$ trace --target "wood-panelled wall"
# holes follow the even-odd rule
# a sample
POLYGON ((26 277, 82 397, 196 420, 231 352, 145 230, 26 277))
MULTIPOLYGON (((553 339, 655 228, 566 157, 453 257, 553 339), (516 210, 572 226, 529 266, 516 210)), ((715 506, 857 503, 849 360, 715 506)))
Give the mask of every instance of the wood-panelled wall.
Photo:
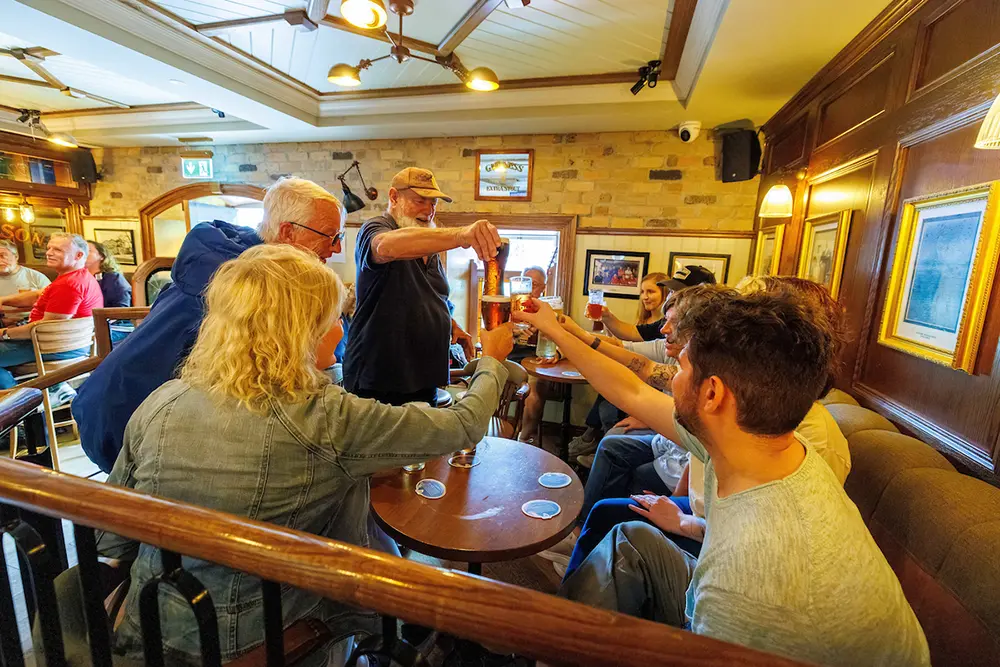
POLYGON ((972 146, 982 120, 1000 90, 1000 3, 995 0, 895 0, 762 128, 767 141, 758 202, 772 185, 785 182, 796 194, 792 219, 764 221, 764 225, 787 221, 780 271, 792 275, 798 268, 803 222, 808 217, 845 209, 853 210, 840 298, 846 307, 854 337, 847 352, 839 384, 866 404, 991 482, 1000 482, 1000 355, 993 355, 1000 329, 1000 285, 994 286, 981 348, 979 373, 971 375, 926 361, 876 343, 903 199, 1000 179, 1000 151, 977 150, 972 146))

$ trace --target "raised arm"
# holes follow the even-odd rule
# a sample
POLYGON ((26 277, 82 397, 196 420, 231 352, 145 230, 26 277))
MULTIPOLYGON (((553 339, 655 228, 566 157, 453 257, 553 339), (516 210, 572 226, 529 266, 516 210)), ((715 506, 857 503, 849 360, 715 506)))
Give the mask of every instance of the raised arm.
POLYGON ((607 328, 608 331, 621 340, 634 341, 639 341, 643 340, 635 324, 631 324, 623 321, 618 318, 605 306, 602 311, 602 315, 601 320, 607 328))
POLYGON ((484 261, 495 256, 500 242, 500 237, 495 227, 486 220, 479 220, 472 224, 459 228, 435 228, 409 227, 379 233, 371 242, 372 253, 375 263, 383 264, 398 260, 415 259, 461 247, 466 248, 473 247, 480 259, 484 261))
POLYGON ((669 390, 671 381, 676 372, 676 367, 671 365, 657 363, 642 355, 607 343, 605 337, 595 335, 588 332, 581 327, 571 318, 564 316, 561 322, 563 328, 589 347, 593 348, 594 340, 600 340, 596 348, 600 353, 633 371, 642 381, 659 390, 669 390))
POLYGON ((533 313, 515 312, 515 319, 528 322, 550 337, 557 345, 565 356, 574 364, 598 393, 625 412, 643 421, 656 431, 671 440, 679 440, 674 424, 674 404, 673 399, 643 382, 638 376, 621 364, 591 348, 576 336, 563 328, 558 321, 554 312, 548 304, 533 300, 538 311, 533 313))

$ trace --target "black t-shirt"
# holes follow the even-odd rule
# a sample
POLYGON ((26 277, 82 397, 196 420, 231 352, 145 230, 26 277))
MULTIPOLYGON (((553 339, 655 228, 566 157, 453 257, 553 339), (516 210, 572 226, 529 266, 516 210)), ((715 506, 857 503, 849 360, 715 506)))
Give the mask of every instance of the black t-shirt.
POLYGON ((437 253, 425 263, 422 258, 392 261, 384 264, 375 263, 371 245, 374 238, 384 232, 398 229, 396 222, 388 214, 368 220, 359 231, 355 253, 357 269, 356 292, 357 302, 344 362, 344 386, 349 391, 388 392, 408 394, 449 384, 449 349, 451 337, 451 318, 448 305, 449 285, 437 253))
POLYGON ((643 341, 650 341, 664 338, 664 335, 660 331, 665 323, 665 319, 662 318, 653 323, 636 325, 637 330, 643 341))

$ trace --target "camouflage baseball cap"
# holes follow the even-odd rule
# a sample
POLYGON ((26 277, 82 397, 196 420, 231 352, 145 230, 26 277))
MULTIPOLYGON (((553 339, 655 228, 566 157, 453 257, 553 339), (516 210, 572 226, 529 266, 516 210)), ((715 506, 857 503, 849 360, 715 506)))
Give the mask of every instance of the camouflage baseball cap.
POLYGON ((453 199, 441 191, 433 174, 430 170, 414 167, 404 169, 396 174, 391 181, 391 187, 400 190, 410 189, 422 197, 441 199, 449 203, 453 199))

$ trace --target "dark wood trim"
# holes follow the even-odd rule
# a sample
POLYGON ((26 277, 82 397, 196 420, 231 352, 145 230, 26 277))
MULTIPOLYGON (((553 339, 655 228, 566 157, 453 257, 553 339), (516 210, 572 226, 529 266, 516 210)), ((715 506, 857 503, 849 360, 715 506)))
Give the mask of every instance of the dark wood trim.
POLYGON ((42 395, 40 390, 21 386, 0 394, 0 430, 6 430, 18 423, 42 404, 42 395))
MULTIPOLYGON (((544 77, 523 79, 501 80, 501 91, 543 88, 555 88, 569 86, 594 85, 625 83, 634 83, 636 76, 635 72, 609 72, 609 73, 553 77, 544 77)), ((333 100, 342 101, 360 99, 392 98, 460 93, 477 94, 461 83, 423 86, 366 90, 362 91, 339 91, 320 94, 321 101, 333 100)))
POLYGON ((513 202, 528 202, 532 201, 534 173, 534 149, 529 148, 515 149, 508 149, 499 148, 495 149, 477 149, 476 154, 475 182, 474 199, 478 201, 513 202), (523 153, 528 154, 528 175, 527 192, 526 196, 508 197, 493 197, 480 195, 480 162, 483 154, 501 154, 506 153, 512 154, 523 153))
POLYGON ((0 499, 12 506, 116 534, 131 540, 215 563, 247 574, 312 592, 317 595, 512 652, 549 664, 587 667, 613 664, 625 667, 660 664, 682 667, 719 667, 738 664, 747 667, 799 667, 801 663, 657 623, 587 606, 543 593, 454 570, 444 570, 266 522, 257 521, 48 470, 29 463, 0 459, 0 499))
MULTIPOLYGON (((160 214, 176 205, 192 199, 213 195, 226 195, 246 197, 259 200, 263 200, 265 189, 255 185, 236 183, 223 183, 211 181, 191 183, 181 186, 165 193, 144 205, 139 211, 139 217, 142 234, 143 256, 149 258, 156 258, 153 220, 160 214)), ((135 305, 145 305, 136 302, 135 305)))
POLYGON ((143 308, 151 306, 146 301, 146 282, 152 274, 165 268, 171 268, 174 262, 175 258, 171 257, 153 257, 150 259, 146 260, 139 265, 133 273, 131 282, 132 286, 132 298, 133 308, 143 308))
POLYGON ((852 66, 873 49, 904 21, 929 0, 894 0, 826 65, 814 76, 764 124, 763 129, 766 135, 772 134, 773 129, 788 124, 789 120, 812 102, 824 88, 834 83, 848 71, 852 66))
MULTIPOLYGON (((391 45, 391 42, 385 30, 368 30, 354 26, 341 17, 328 15, 318 23, 338 30, 380 41, 391 45)), ((441 55, 436 44, 431 43, 405 36, 405 24, 402 44, 411 50, 435 57, 441 55)), ((395 17, 391 13, 390 19, 395 17)))
POLYGON ((697 6, 697 0, 675 0, 673 12, 668 30, 668 34, 661 60, 661 79, 672 81, 676 78, 677 72, 697 6))
MULTIPOLYGON (((891 66, 890 62, 896 55, 895 50, 891 50, 876 62, 850 79, 842 86, 834 92, 819 100, 819 112, 814 125, 814 131, 817 136, 809 143, 813 144, 812 152, 819 152, 848 135, 853 133, 884 115, 890 111, 887 99, 883 101, 882 109, 859 121, 854 125, 820 144, 818 143, 818 135, 822 129, 826 111, 827 104, 831 103, 841 95, 845 94, 853 87, 880 67, 885 66, 891 66)), ((885 93, 888 97, 889 90, 885 93)))
POLYGON ((193 27, 196 31, 207 36, 215 36, 233 29, 247 27, 281 23, 285 22, 285 16, 281 14, 249 17, 198 24, 193 27))
POLYGON ((22 383, 18 385, 18 389, 23 388, 46 389, 66 381, 91 372, 98 366, 101 360, 98 356, 90 356, 72 364, 51 371, 47 371, 44 375, 22 383))
POLYGON ((502 4, 505 0, 477 0, 458 23, 453 27, 437 46, 438 54, 445 56, 455 51, 462 42, 502 4))
POLYGON ((750 230, 746 231, 706 230, 681 230, 652 228, 612 228, 590 227, 578 227, 576 234, 581 235, 637 236, 662 237, 695 237, 718 238, 733 238, 756 239, 756 231, 750 230))

